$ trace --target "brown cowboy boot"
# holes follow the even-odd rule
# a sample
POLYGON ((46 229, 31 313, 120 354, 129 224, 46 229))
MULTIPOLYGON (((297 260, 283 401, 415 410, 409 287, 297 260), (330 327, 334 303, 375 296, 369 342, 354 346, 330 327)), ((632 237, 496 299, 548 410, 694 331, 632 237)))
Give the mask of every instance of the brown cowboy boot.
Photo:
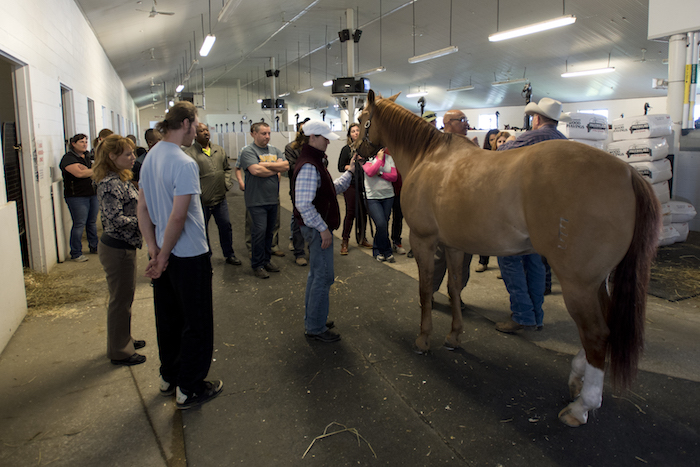
POLYGON ((343 255, 347 255, 348 253, 348 240, 342 240, 341 245, 340 254, 343 255))

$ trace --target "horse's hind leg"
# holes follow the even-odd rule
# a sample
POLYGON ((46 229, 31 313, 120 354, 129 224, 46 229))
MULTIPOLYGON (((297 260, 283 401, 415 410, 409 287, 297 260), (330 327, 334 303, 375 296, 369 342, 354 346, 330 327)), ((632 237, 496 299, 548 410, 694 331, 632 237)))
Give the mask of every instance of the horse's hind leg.
POLYGON ((410 243, 418 266, 419 274, 419 290, 421 310, 421 320, 420 333, 415 342, 418 352, 427 352, 430 346, 429 341, 430 335, 432 331, 432 284, 434 269, 434 256, 437 243, 437 237, 420 237, 412 230, 410 233, 410 243))
POLYGON ((567 308, 577 325, 583 346, 583 350, 577 354, 572 363, 572 369, 569 381, 569 386, 572 396, 578 397, 559 413, 559 419, 564 423, 573 427, 579 426, 587 422, 589 411, 599 408, 602 403, 605 357, 609 332, 603 311, 603 307, 607 296, 603 296, 601 287, 597 292, 593 287, 568 284, 562 280, 562 289, 567 308))
POLYGON ((452 314, 452 321, 451 330, 446 337, 445 341, 445 345, 448 349, 453 350, 461 346, 460 334, 462 333, 463 327, 461 304, 462 276, 462 270, 465 258, 465 253, 449 247, 445 247, 445 254, 448 267, 448 290, 452 314))

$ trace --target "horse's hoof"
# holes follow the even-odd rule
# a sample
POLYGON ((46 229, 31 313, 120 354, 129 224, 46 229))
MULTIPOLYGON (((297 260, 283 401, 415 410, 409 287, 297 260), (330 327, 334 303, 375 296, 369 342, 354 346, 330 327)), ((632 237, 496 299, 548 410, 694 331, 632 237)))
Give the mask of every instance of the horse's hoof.
POLYGON ((570 427, 578 427, 586 423, 586 420, 582 421, 575 417, 573 413, 573 409, 569 406, 561 410, 558 415, 559 420, 566 425, 570 427))
POLYGON ((461 347, 461 343, 453 341, 449 338, 445 340, 444 345, 445 348, 451 351, 455 351, 461 347))
POLYGON ((419 348, 414 346, 413 348, 413 352, 419 355, 428 355, 430 351, 428 350, 423 350, 419 348))
POLYGON ((418 352, 422 353, 426 353, 430 350, 429 341, 427 337, 421 335, 417 338, 415 342, 415 346, 418 352))

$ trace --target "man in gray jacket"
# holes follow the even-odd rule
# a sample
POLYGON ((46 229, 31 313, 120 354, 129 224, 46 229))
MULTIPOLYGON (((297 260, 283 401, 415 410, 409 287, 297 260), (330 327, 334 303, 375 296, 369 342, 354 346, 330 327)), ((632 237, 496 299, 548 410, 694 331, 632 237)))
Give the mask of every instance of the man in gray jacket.
POLYGON ((226 196, 227 191, 232 187, 232 169, 228 163, 228 159, 223 148, 210 142, 210 132, 207 124, 200 122, 196 129, 196 139, 190 147, 186 148, 185 152, 197 162, 199 169, 200 184, 202 192, 201 197, 207 232, 207 239, 209 243, 208 228, 208 222, 213 215, 218 228, 221 248, 228 264, 239 265, 243 264, 235 255, 232 244, 232 230, 226 196))

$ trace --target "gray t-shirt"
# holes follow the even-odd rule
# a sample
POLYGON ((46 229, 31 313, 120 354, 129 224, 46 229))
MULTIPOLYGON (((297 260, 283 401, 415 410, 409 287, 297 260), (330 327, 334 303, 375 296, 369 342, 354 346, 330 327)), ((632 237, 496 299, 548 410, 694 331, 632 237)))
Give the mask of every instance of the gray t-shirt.
POLYGON ((159 247, 163 245, 165 228, 172 212, 174 196, 183 195, 192 195, 188 209, 187 216, 183 230, 171 254, 181 258, 198 256, 209 251, 205 230, 204 217, 200 197, 199 169, 196 162, 182 151, 179 146, 165 141, 161 141, 152 148, 143 164, 139 185, 143 189, 149 214, 156 228, 156 240, 159 247))
POLYGON ((250 207, 268 205, 276 205, 279 201, 279 178, 277 174, 269 177, 260 177, 250 174, 248 168, 252 165, 262 162, 276 162, 279 160, 286 160, 282 152, 270 144, 265 148, 261 148, 253 143, 243 148, 239 157, 240 167, 245 172, 245 188, 244 195, 246 207, 250 207))

